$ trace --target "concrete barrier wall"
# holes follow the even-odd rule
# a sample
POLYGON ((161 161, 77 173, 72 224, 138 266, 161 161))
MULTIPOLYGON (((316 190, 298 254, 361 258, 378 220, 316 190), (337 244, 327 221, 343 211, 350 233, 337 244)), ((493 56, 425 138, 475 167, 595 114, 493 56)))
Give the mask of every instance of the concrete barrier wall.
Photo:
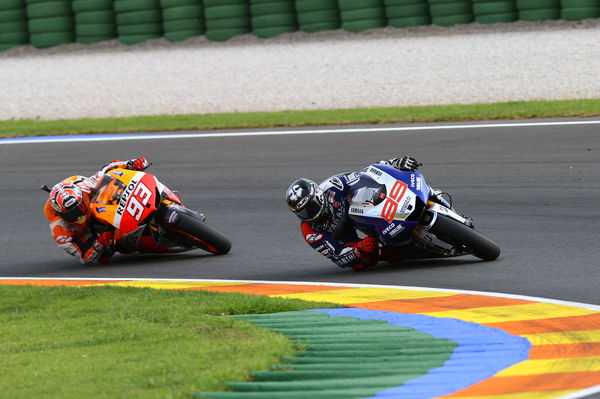
POLYGON ((575 20, 600 17, 600 0, 0 0, 0 50, 28 44, 41 49, 71 42, 87 44, 116 39, 126 44, 133 44, 160 37, 174 42, 197 36, 203 36, 212 41, 224 41, 241 34, 251 33, 263 39, 294 31, 312 32, 339 29, 355 32, 388 26, 398 28, 435 24, 445 26, 475 22, 488 24, 521 20, 533 21, 558 19, 575 20))

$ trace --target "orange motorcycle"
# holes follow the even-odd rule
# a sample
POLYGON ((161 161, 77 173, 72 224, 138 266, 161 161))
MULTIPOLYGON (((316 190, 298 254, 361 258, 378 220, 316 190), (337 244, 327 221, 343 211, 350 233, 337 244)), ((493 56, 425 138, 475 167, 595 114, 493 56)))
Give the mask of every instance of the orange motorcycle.
POLYGON ((109 171, 102 177, 90 205, 93 228, 99 233, 103 231, 114 230, 116 251, 124 254, 139 253, 159 253, 188 251, 199 248, 217 255, 227 254, 231 247, 231 242, 224 234, 206 224, 204 215, 185 207, 177 194, 158 181, 154 175, 144 172, 117 168, 109 171))

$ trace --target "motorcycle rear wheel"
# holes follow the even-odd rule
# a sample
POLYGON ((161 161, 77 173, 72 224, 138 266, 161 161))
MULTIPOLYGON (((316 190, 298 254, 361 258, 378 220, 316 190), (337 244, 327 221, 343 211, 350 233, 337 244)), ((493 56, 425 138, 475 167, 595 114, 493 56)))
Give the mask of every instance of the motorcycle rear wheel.
POLYGON ((173 226, 168 227, 169 236, 175 241, 186 247, 193 247, 202 249, 217 255, 222 255, 228 253, 231 248, 231 241, 221 232, 201 221, 187 214, 178 213, 178 219, 173 226))
POLYGON ((435 222, 428 230, 442 240, 455 246, 462 247, 468 252, 477 257, 483 260, 489 261, 497 259, 500 254, 500 249, 496 243, 482 234, 471 228, 447 216, 438 214, 435 222))

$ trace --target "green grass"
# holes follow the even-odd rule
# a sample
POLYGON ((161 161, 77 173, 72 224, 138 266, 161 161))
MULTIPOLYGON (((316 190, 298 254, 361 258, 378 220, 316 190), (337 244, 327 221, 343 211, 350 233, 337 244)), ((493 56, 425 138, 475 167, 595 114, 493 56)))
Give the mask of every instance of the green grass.
POLYGON ((301 126, 406 122, 421 122, 508 119, 563 117, 587 117, 600 115, 600 99, 580 100, 511 102, 488 104, 433 106, 421 106, 394 108, 350 109, 311 111, 292 111, 272 112, 150 116, 92 119, 59 120, 55 121, 37 120, 16 120, 0 121, 0 137, 41 136, 45 135, 126 132, 146 132, 243 128, 262 127, 301 126))
POLYGON ((245 381, 250 370, 265 369, 294 350, 288 338, 244 321, 220 316, 226 314, 266 313, 336 306, 336 305, 240 294, 227 294, 199 291, 156 290, 143 288, 103 287, 52 287, 0 286, 0 375, 1 397, 14 399, 23 398, 96 398, 189 398, 198 391, 217 391, 225 389, 224 381, 245 381))

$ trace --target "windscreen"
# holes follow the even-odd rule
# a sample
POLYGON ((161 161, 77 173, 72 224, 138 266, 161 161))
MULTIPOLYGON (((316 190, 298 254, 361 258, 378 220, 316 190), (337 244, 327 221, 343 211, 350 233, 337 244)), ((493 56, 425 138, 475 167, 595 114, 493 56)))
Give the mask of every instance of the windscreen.
POLYGON ((361 175, 359 181, 352 186, 351 197, 351 202, 354 204, 362 204, 360 205, 369 204, 375 206, 382 202, 385 198, 387 193, 386 186, 383 184, 378 183, 373 179, 366 175, 361 175))
POLYGON ((97 204, 110 205, 118 205, 121 195, 125 189, 126 185, 115 177, 111 177, 110 175, 104 175, 98 189, 95 201, 97 204))

